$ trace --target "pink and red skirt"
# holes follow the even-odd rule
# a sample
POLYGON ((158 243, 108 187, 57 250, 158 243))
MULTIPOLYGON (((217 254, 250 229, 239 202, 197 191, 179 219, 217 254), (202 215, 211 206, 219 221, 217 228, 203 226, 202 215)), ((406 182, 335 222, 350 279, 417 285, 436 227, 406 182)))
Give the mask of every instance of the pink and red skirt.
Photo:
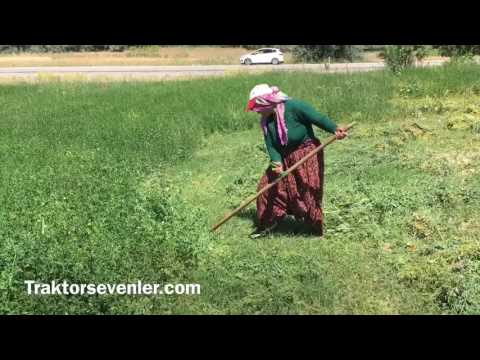
MULTIPOLYGON (((321 236, 323 235, 323 212, 322 208, 324 179, 324 153, 323 150, 310 159, 274 187, 260 196, 257 200, 257 218, 260 228, 267 228, 280 221, 287 215, 292 215, 298 220, 303 221, 308 224, 321 236)), ((306 141, 298 148, 284 156, 284 169, 288 169, 307 155, 321 144, 319 139, 306 141)), ((269 168, 259 182, 258 189, 259 190, 275 180, 276 176, 269 168)))

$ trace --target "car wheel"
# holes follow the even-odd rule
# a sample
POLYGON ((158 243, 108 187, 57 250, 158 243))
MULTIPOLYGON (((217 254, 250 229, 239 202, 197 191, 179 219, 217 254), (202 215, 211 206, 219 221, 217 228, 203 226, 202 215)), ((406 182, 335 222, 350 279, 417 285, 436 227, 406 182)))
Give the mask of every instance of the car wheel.
POLYGON ((244 63, 247 65, 251 65, 252 64, 252 60, 249 58, 247 58, 244 63))
POLYGON ((271 63, 274 65, 278 65, 279 64, 279 60, 277 58, 273 58, 275 59, 272 59, 271 63))

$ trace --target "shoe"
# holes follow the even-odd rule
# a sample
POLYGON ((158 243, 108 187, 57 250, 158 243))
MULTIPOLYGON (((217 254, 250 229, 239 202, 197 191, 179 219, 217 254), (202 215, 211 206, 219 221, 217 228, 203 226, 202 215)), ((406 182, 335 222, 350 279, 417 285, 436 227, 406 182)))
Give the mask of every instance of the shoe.
POLYGON ((250 235, 251 240, 252 239, 256 239, 260 238, 265 237, 275 229, 278 225, 278 223, 274 223, 273 225, 265 229, 261 230, 258 229, 250 235))

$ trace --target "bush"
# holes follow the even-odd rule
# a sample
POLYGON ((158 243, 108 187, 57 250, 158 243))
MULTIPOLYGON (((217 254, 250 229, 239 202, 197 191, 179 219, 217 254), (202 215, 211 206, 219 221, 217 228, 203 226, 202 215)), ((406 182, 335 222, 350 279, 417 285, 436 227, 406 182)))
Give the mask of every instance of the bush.
POLYGON ((384 49, 383 55, 386 65, 389 69, 395 73, 398 73, 406 68, 413 67, 415 60, 416 59, 420 60, 424 58, 426 54, 425 51, 425 47, 421 45, 389 45, 384 49))
POLYGON ((476 55, 480 54, 480 45, 437 45, 439 46, 435 46, 435 48, 439 49, 441 55, 444 56, 459 57, 472 55, 476 55))
POLYGON ((340 60, 345 60, 352 61, 358 57, 360 51, 359 47, 352 45, 298 45, 293 48, 293 52, 295 59, 300 61, 307 62, 322 62, 330 58, 340 60))
POLYGON ((446 64, 450 65, 463 65, 474 64, 475 62, 475 58, 473 54, 471 53, 466 53, 468 54, 454 56, 450 59, 449 63, 446 64))

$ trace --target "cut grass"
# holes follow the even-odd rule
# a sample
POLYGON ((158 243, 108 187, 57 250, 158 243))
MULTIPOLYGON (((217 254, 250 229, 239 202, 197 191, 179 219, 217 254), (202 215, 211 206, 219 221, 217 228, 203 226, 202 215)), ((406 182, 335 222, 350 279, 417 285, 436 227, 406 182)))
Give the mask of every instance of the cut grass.
MULTIPOLYGON (((480 243, 473 235, 456 229, 455 223, 469 219, 463 226, 475 229, 474 222, 479 211, 478 204, 472 206, 470 197, 461 195, 475 190, 477 182, 469 180, 456 190, 456 183, 466 179, 454 172, 445 179, 424 171, 416 165, 423 160, 422 149, 433 144, 429 138, 407 138, 401 147, 391 146, 378 155, 376 144, 383 142, 381 136, 364 136, 353 131, 350 141, 332 146, 327 152, 327 199, 325 204, 327 233, 323 241, 301 233, 301 227, 291 221, 270 238, 256 242, 249 240, 248 235, 254 227, 254 214, 252 208, 222 227, 204 265, 197 271, 198 281, 215 289, 202 304, 222 313, 230 313, 357 314, 421 314, 448 313, 454 310, 445 304, 444 293, 463 284, 462 275, 457 276, 451 271, 452 261, 465 245, 480 250, 480 243), (233 298, 231 285, 236 283, 240 286, 233 298), (437 254, 441 248, 449 250, 437 254)), ((258 147, 261 137, 258 131, 254 130, 226 138, 220 135, 212 137, 207 148, 201 151, 190 161, 172 169, 170 177, 189 180, 181 193, 190 202, 205 207, 211 224, 223 215, 218 208, 229 210, 253 192, 267 159, 258 147), (245 164, 226 172, 224 166, 231 163, 245 164), (246 191, 231 192, 231 184, 246 191)), ((426 121, 441 138, 434 145, 436 151, 456 151, 458 138, 442 127, 434 127, 434 118, 426 121)), ((396 127, 408 126, 411 119, 397 120, 396 127)), ((479 299, 471 296, 468 301, 477 306, 479 299)))
POLYGON ((478 151, 480 139, 477 131, 480 73, 476 67, 448 67, 410 71, 397 78, 387 73, 341 75, 297 74, 274 74, 164 83, 58 83, 0 86, 0 200, 4 205, 0 210, 0 313, 176 314, 435 314, 478 313, 480 306, 478 261, 480 250, 478 235, 480 212, 478 151), (340 123, 358 121, 350 139, 330 146, 327 151, 325 214, 327 233, 321 240, 304 233, 302 225, 289 220, 274 235, 256 242, 247 238, 254 226, 254 206, 248 209, 212 235, 208 231, 211 225, 253 192, 267 162, 257 117, 243 112, 246 94, 259 82, 273 83, 294 97, 305 99, 340 123), (26 295, 24 280, 77 282, 84 283, 162 282, 201 283, 203 295, 163 297, 39 297, 26 295))

